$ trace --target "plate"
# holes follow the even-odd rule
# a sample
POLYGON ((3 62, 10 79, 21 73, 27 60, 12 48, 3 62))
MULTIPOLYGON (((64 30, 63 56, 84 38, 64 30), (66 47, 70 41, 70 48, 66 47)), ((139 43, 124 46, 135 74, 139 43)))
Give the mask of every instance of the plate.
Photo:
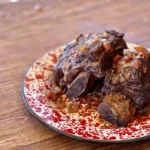
MULTIPOLYGON (((78 113, 68 113, 66 109, 61 110, 56 108, 52 105, 52 101, 47 99, 46 93, 51 90, 54 85, 51 83, 50 78, 52 73, 52 69, 57 60, 58 57, 64 49, 66 47, 64 46, 61 47, 47 53, 36 61, 29 69, 26 74, 23 80, 22 89, 22 93, 24 102, 30 112, 40 121, 51 129, 57 132, 67 136, 81 140, 91 141, 98 142, 103 142, 116 143, 137 141, 149 138, 150 136, 150 114, 145 115, 137 117, 132 119, 127 127, 118 128, 113 126, 102 119, 97 112, 95 108, 98 104, 98 98, 92 96, 94 95, 89 95, 82 100, 75 99, 72 101, 78 102, 81 108, 78 113), (93 108, 85 107, 92 102, 93 108)), ((62 95, 61 98, 64 99, 67 105, 73 100, 66 99, 65 95, 62 95)), ((128 43, 128 47, 131 48, 135 46, 135 44, 128 43)))

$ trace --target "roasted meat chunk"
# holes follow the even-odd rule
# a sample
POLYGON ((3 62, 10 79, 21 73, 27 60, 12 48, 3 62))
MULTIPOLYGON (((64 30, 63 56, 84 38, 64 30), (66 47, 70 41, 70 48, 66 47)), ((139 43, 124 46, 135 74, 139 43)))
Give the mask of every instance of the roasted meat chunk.
POLYGON ((94 84, 96 80, 99 81, 103 79, 105 75, 106 70, 111 68, 112 66, 112 59, 117 55, 122 55, 123 49, 127 48, 126 42, 125 42, 123 38, 124 34, 123 33, 119 33, 113 30, 109 31, 105 31, 104 33, 96 34, 81 35, 75 40, 65 47, 64 52, 63 52, 58 59, 57 63, 54 68, 53 73, 53 80, 56 84, 58 86, 67 90, 67 97, 72 98, 74 98, 79 97, 84 95, 92 89, 95 88, 94 84))
MULTIPOLYGON (((76 98, 81 97, 91 92, 98 92, 101 96, 102 101, 100 103, 97 109, 98 113, 101 115, 103 119, 114 125, 119 127, 126 126, 133 116, 141 114, 147 112, 150 102, 150 55, 147 49, 141 46, 131 46, 128 48, 123 38, 125 34, 119 33, 113 30, 102 33, 96 34, 81 35, 75 40, 68 44, 62 53, 59 57, 57 62, 53 69, 53 80, 56 85, 62 89, 64 89, 68 98, 76 98)), ((77 112, 75 111, 69 111, 67 112, 77 112)))
POLYGON ((92 84, 93 84, 93 80, 90 74, 85 72, 81 72, 75 79, 70 86, 69 89, 66 94, 68 98, 77 97, 81 96, 83 93, 86 93, 85 89, 86 90, 88 91, 92 84))
POLYGON ((145 109, 150 102, 150 55, 147 50, 143 47, 142 46, 138 46, 132 49, 125 49, 124 51, 124 55, 119 57, 117 56, 119 59, 114 58, 114 60, 113 69, 107 71, 104 82, 104 85, 102 89, 100 89, 103 95, 110 93, 116 93, 116 92, 120 93, 125 96, 129 99, 131 99, 132 106, 133 105, 136 109, 137 114, 138 112, 142 112, 142 109, 145 109))
POLYGON ((114 125, 119 126, 117 127, 126 126, 129 121, 133 116, 135 112, 135 108, 131 105, 130 100, 126 99, 119 94, 117 93, 113 94, 109 94, 104 96, 103 101, 98 107, 97 110, 102 117, 104 119, 114 125))

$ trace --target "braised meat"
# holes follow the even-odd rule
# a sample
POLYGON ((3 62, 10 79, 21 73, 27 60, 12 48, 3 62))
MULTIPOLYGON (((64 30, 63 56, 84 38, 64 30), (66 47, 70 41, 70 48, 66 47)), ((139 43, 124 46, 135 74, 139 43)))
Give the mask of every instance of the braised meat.
POLYGON ((98 106, 97 111, 101 114, 102 118, 111 123, 112 124, 113 124, 119 127, 124 126, 126 126, 129 121, 133 116, 135 112, 135 108, 131 105, 130 100, 126 99, 119 94, 107 94, 109 95, 105 95, 103 99, 103 102, 98 106))
POLYGON ((136 112, 139 113, 143 112, 143 108, 145 111, 145 107, 150 103, 150 66, 150 55, 147 50, 144 47, 138 46, 133 49, 125 49, 124 51, 124 55, 119 57, 117 56, 119 59, 114 58, 114 62, 113 69, 107 71, 104 82, 104 85, 102 89, 100 89, 103 95, 110 93, 120 93, 125 96, 129 99, 131 99, 131 101, 132 105, 136 108, 136 112))
POLYGON ((82 93, 87 93, 88 90, 89 92, 89 88, 91 88, 92 83, 93 85, 93 80, 90 74, 85 72, 83 72, 79 73, 79 74, 72 83, 69 89, 66 94, 68 98, 69 97, 74 97, 74 94, 77 98, 78 97, 82 95, 84 94, 82 93))
POLYGON ((85 95, 88 92, 94 88, 95 88, 95 81, 99 81, 103 79, 105 75, 106 70, 112 67, 112 58, 117 55, 122 55, 122 53, 123 49, 127 48, 127 46, 123 38, 124 34, 123 33, 119 33, 113 30, 109 31, 106 31, 102 34, 95 34, 81 35, 74 41, 67 45, 64 51, 60 56, 57 63, 54 68, 53 75, 53 79, 57 86, 63 88, 67 91, 66 95, 70 98, 74 98, 85 95))
POLYGON ((112 30, 110 31, 105 31, 104 33, 96 34, 80 35, 78 38, 67 45, 63 52, 58 59, 57 63, 54 67, 53 72, 53 80, 57 86, 58 86, 62 89, 64 89, 68 98, 77 98, 85 95, 90 92, 96 92, 100 93, 103 101, 99 105, 97 109, 98 113, 102 116, 103 119, 109 122, 114 125, 121 127, 122 126, 126 126, 127 124, 134 115, 145 113, 150 103, 150 55, 147 49, 141 46, 137 46, 133 48, 128 49, 126 43, 123 38, 124 34, 112 30))

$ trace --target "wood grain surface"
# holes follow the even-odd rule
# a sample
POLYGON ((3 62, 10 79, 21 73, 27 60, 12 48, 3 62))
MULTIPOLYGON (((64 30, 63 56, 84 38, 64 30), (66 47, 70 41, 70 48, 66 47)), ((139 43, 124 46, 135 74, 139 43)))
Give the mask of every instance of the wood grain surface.
POLYGON ((134 150, 132 149, 141 150, 150 150, 150 139, 134 143, 120 144, 109 144, 79 141, 59 134, 49 129, 34 118, 23 103, 21 93, 21 84, 24 74, 32 63, 40 56, 49 50, 53 50, 57 47, 67 43, 76 37, 81 33, 98 32, 104 31, 104 29, 114 29, 126 33, 125 40, 150 47, 150 0, 128 0, 124 1, 120 0, 47 0, 20 0, 16 3, 12 3, 8 0, 0 0, 0 150, 134 150))

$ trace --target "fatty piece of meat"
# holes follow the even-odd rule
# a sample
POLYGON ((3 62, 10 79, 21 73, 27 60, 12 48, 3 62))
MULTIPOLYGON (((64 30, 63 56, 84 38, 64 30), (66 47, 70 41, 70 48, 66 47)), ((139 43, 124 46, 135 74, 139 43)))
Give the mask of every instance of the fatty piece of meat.
POLYGON ((135 108, 131 105, 130 100, 124 98, 118 93, 114 94, 109 94, 104 96, 103 101, 104 102, 100 103, 97 109, 98 113, 102 116, 103 119, 114 125, 119 127, 126 126, 127 126, 128 123, 133 116, 135 112, 135 108))
POLYGON ((76 98, 82 95, 84 94, 82 93, 87 93, 90 89, 92 85, 93 81, 93 80, 90 74, 89 74, 85 72, 81 72, 71 84, 68 89, 68 90, 66 94, 68 98, 76 98))
MULTIPOLYGON (((106 70, 111 68, 112 66, 112 59, 115 55, 119 54, 122 55, 122 50, 127 47, 126 43, 123 38, 124 34, 122 34, 112 30, 113 31, 106 31, 105 33, 95 34, 81 35, 74 41, 67 45, 63 52, 58 59, 57 63, 54 67, 53 72, 53 80, 56 84, 58 86, 63 88, 64 87, 68 89, 68 93, 71 93, 69 89, 73 89, 77 88, 72 86, 77 84, 74 83, 78 81, 79 77, 78 79, 80 73, 83 72, 90 74, 90 78, 87 79, 95 81, 98 80, 98 81, 103 79, 105 75, 106 70)), ((96 82, 91 82, 91 84, 89 87, 89 90, 81 90, 79 94, 72 95, 71 97, 76 97, 76 95, 81 96, 85 95, 87 92, 92 90, 90 88, 94 88, 94 83, 96 82)), ((71 94, 67 94, 67 96, 69 95, 71 94)))
POLYGON ((124 55, 120 61, 116 64, 114 64, 114 68, 113 69, 108 71, 106 74, 103 87, 101 90, 102 95, 106 95, 105 94, 118 92, 130 99, 135 108, 137 113, 142 111, 142 109, 145 109, 150 102, 150 77, 149 79, 150 73, 150 54, 148 53, 144 57, 143 53, 139 52, 141 53, 137 52, 134 48, 134 50, 125 50, 124 55))

